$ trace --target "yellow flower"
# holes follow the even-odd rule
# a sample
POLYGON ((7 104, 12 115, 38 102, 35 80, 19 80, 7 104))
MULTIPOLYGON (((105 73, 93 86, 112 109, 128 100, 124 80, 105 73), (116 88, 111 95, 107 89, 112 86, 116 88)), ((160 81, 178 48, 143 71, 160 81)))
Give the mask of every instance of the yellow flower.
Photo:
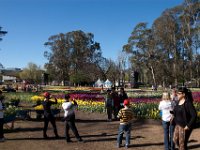
POLYGON ((43 96, 39 96, 35 95, 37 96, 32 96, 31 99, 33 101, 41 101, 45 98, 43 96))
POLYGON ((36 110, 43 110, 43 105, 39 105, 33 108, 36 110))

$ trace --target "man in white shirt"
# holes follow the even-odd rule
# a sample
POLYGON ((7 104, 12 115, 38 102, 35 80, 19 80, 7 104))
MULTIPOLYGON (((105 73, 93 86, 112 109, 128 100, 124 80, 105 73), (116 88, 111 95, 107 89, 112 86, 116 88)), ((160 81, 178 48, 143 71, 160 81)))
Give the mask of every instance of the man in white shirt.
POLYGON ((79 134, 75 124, 75 113, 74 111, 77 107, 78 106, 76 101, 74 99, 73 104, 70 100, 69 102, 70 96, 71 95, 67 94, 65 96, 65 101, 62 105, 62 107, 64 111, 65 126, 65 130, 66 142, 72 142, 69 135, 69 128, 70 130, 70 127, 73 132, 75 136, 79 142, 83 142, 83 141, 79 134))

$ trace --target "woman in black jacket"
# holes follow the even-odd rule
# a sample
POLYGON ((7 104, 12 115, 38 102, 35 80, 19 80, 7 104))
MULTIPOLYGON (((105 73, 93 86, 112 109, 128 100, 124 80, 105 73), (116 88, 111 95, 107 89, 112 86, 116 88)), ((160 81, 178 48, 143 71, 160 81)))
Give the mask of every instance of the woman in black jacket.
POLYGON ((193 102, 192 92, 188 89, 184 87, 182 87, 178 89, 178 94, 177 92, 178 98, 178 104, 175 106, 174 111, 174 120, 176 125, 175 127, 174 136, 174 140, 175 144, 179 147, 179 150, 187 150, 187 144, 190 136, 195 124, 197 115, 193 102))

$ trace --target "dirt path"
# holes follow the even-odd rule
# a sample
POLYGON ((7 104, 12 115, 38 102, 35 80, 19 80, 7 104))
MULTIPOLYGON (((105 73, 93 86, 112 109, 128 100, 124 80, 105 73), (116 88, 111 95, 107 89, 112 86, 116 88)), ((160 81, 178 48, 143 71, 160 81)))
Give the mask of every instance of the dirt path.
MULTIPOLYGON (((77 112, 76 118, 78 119, 76 124, 80 134, 85 142, 86 143, 78 143, 72 134, 71 134, 73 143, 69 144, 65 142, 64 137, 64 124, 61 120, 56 121, 59 134, 62 137, 59 139, 53 139, 53 130, 50 124, 47 133, 51 138, 47 140, 43 139, 42 134, 43 121, 16 121, 14 130, 6 130, 5 136, 7 140, 0 144, 0 150, 67 150, 109 150, 116 149, 116 141, 117 133, 119 122, 115 121, 111 122, 107 122, 105 114, 89 113, 77 112)), ((140 121, 134 124, 132 130, 131 144, 129 149, 140 150, 163 150, 163 131, 162 127, 158 121, 156 123, 155 121, 145 122, 140 121)), ((189 149, 200 150, 200 138, 199 134, 200 132, 200 128, 194 130, 190 139, 189 145, 189 149)), ((123 147, 119 149, 124 149, 123 147)))

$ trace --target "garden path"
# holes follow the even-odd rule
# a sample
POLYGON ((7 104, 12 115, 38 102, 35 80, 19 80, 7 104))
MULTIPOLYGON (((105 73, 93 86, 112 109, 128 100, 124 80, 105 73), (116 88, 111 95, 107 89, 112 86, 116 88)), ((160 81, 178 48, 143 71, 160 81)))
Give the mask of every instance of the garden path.
MULTIPOLYGON (((53 130, 50 124, 48 130, 48 134, 51 138, 45 141, 42 137, 42 133, 43 121, 24 121, 20 120, 15 122, 15 126, 14 130, 6 130, 5 136, 7 141, 0 143, 0 150, 112 150, 116 149, 116 140, 119 121, 107 122, 106 119, 106 115, 104 114, 95 113, 77 112, 76 116, 77 120, 76 124, 80 134, 85 142, 86 143, 78 143, 72 134, 72 141, 74 142, 69 144, 65 142, 64 137, 64 123, 58 119, 56 123, 57 123, 58 132, 61 137, 60 139, 53 139, 53 130)), ((133 124, 132 135, 130 149, 139 150, 163 150, 163 130, 161 125, 159 121, 138 121, 133 124)), ((200 150, 200 138, 199 134, 200 132, 200 128, 194 130, 190 139, 189 145, 189 149, 200 150)), ((119 149, 124 149, 123 147, 119 149)))

